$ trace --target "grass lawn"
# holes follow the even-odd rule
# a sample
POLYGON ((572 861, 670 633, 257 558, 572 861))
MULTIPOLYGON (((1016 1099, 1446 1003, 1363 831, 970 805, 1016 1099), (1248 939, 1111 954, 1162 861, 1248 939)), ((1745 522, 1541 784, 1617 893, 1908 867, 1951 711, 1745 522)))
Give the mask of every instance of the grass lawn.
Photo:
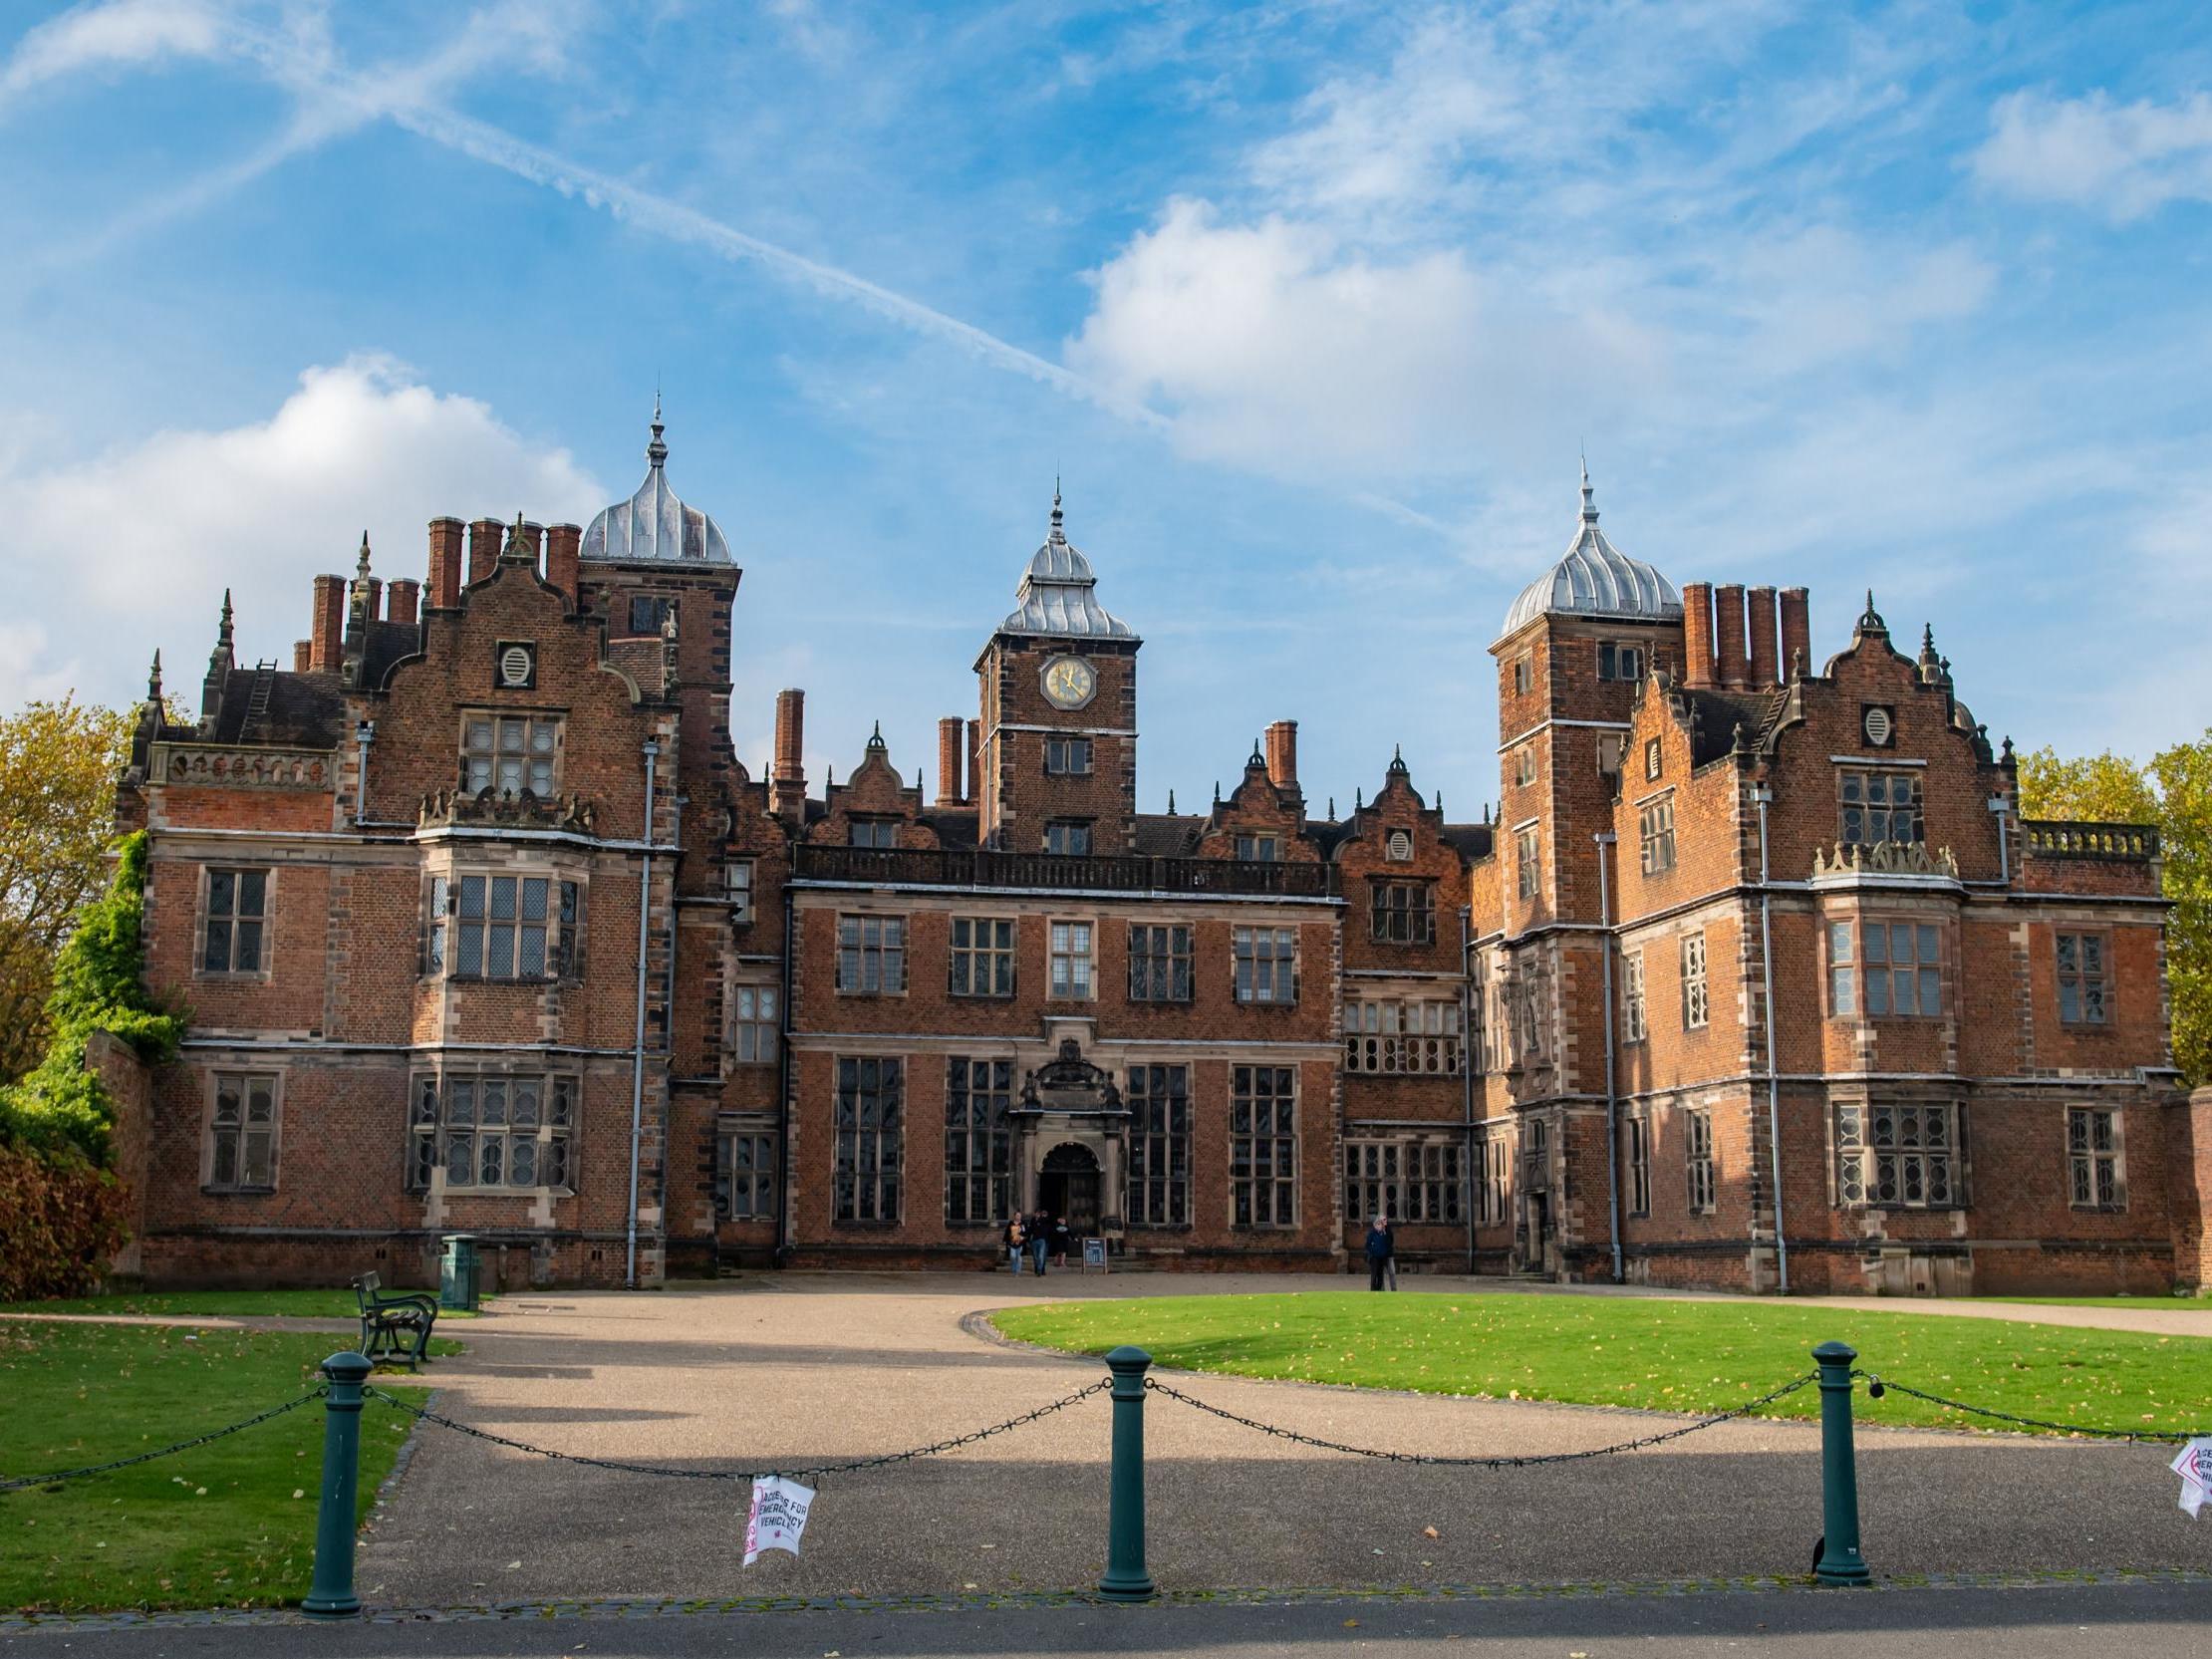
MULTIPOLYGON (((0 1303, 0 1312, 191 1316, 283 1316, 357 1319, 359 1303, 352 1288, 332 1289, 262 1289, 136 1292, 34 1302, 0 1303)), ((439 1320, 471 1318, 473 1313, 440 1309, 439 1320)))
MULTIPOLYGON (((1093 1355, 1130 1342, 1177 1369, 1496 1398, 1518 1398, 1703 1413, 1734 1406, 1812 1368, 1808 1349, 1827 1338, 1848 1342, 1865 1368, 1928 1391, 2010 1412, 2105 1427, 2212 1430, 2212 1338, 2172 1337, 1905 1313, 1663 1300, 1360 1291, 1084 1301, 1005 1310, 991 1316, 998 1330, 1016 1339, 1093 1355)), ((1979 1421, 1889 1392, 1880 1402, 1856 1397, 1861 1422, 1975 1426, 1979 1421)), ((1770 1416, 1816 1417, 1817 1392, 1808 1388, 1766 1408, 1770 1416)))
MULTIPOLYGON (((70 1610, 261 1605, 298 1599, 311 1579, 324 1413, 313 1404, 209 1445, 106 1475, 0 1495, 0 1609, 70 1610)), ((329 1335, 13 1321, 0 1323, 0 1475, 19 1476, 98 1463, 170 1444, 267 1409, 316 1385, 315 1367, 339 1345, 329 1335)), ((391 1468, 413 1419, 372 1401, 364 1413, 360 1503, 363 1514, 391 1468)))

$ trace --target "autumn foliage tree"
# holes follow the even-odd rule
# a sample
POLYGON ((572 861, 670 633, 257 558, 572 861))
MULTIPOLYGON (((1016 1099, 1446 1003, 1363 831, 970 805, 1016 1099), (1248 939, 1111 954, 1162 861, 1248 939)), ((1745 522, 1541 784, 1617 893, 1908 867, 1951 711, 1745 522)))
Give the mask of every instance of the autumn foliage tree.
POLYGON ((114 832, 116 782, 128 751, 133 715, 64 699, 32 702, 13 715, 0 717, 0 1084, 14 1082, 39 1061, 47 1045, 46 1010, 56 959, 81 910, 100 893, 109 879, 108 856, 114 832))
POLYGON ((2167 967, 2172 1013, 2175 1063, 2191 1086, 2212 1082, 2212 728, 2202 738, 2163 749, 2145 765, 2107 752, 2087 757, 2064 758, 2048 747, 2023 757, 2020 764, 2021 810, 2028 817, 2156 824, 2161 834, 2164 896, 2174 904, 2167 923, 2167 967))

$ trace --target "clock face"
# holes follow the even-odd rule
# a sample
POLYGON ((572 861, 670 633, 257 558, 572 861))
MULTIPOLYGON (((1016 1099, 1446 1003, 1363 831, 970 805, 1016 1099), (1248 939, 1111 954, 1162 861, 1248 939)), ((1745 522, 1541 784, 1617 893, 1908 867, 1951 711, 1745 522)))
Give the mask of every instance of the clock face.
POLYGON ((1061 708, 1072 709, 1085 705, 1094 695, 1096 688, 1095 672, 1087 662, 1074 657, 1059 657, 1050 662, 1043 671, 1042 688, 1048 699, 1061 708))

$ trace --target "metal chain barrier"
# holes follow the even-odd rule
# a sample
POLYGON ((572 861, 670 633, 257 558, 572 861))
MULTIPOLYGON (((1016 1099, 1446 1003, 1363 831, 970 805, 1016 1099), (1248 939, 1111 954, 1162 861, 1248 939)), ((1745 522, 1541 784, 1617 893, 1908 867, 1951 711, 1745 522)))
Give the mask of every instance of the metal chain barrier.
POLYGON ((181 1453, 213 1442, 281 1416, 327 1395, 327 1387, 318 1387, 308 1393, 247 1419, 163 1448, 97 1465, 24 1477, 0 1478, 0 1492, 31 1489, 66 1481, 91 1477, 181 1453))
POLYGON ((2212 1428, 2189 1430, 2154 1430, 2095 1427, 2028 1417, 1961 1402, 1882 1378, 1869 1370, 1853 1368, 1851 1377, 1867 1379, 1869 1398, 1880 1399, 1889 1390, 1926 1402, 1991 1420, 2057 1432, 2110 1440, 2172 1444, 2212 1436, 2212 1428))
POLYGON ((1029 1424, 1074 1405, 1111 1387, 1110 1379, 1098 1381, 1070 1395, 1016 1417, 959 1437, 900 1452, 842 1462, 758 1470, 703 1470, 655 1466, 569 1453, 538 1446, 461 1423, 377 1388, 366 1389, 366 1393, 418 1419, 485 1442, 556 1461, 622 1473, 667 1478, 749 1483, 759 1478, 809 1479, 886 1467, 952 1452, 1029 1424))
POLYGON ((1200 1400, 1155 1379, 1147 1378, 1147 1388, 1208 1414, 1252 1430, 1312 1448, 1394 1463, 1466 1468, 1513 1469, 1578 1462, 1653 1447, 1741 1418, 1812 1384, 1818 1373, 1807 1373, 1740 1406, 1667 1431, 1603 1447, 1569 1453, 1511 1456, 1451 1456, 1378 1450, 1329 1441, 1247 1418, 1200 1400))

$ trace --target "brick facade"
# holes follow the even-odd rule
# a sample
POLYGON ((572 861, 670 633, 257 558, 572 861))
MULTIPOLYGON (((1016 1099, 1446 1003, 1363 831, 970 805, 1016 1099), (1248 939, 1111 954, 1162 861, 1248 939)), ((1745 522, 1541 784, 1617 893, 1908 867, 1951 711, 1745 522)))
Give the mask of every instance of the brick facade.
POLYGON ((227 600, 194 724, 168 723, 157 685, 142 713, 118 815, 150 831, 147 979, 191 1008, 191 1033, 128 1125, 142 1272, 154 1282, 426 1280, 442 1233, 475 1233, 504 1284, 657 1282, 732 1264, 990 1265, 1007 1209, 1059 1208, 1130 1262, 1346 1270, 1373 1210, 1393 1213, 1408 1265, 1761 1289, 1798 1290, 2142 1289, 2203 1279, 2212 1107, 2180 1098, 2169 1066, 2155 835, 2133 827, 2021 824, 2009 746, 1994 754, 1931 646, 1905 657, 1869 604, 1846 648, 1813 672, 1803 591, 1652 585, 1650 604, 1521 607, 1500 642, 1500 818, 1452 824, 1396 756, 1344 817, 1309 812, 1289 719, 1257 739, 1233 791, 1192 813, 1137 810, 1139 636, 1105 610, 1060 517, 976 659, 977 717, 941 720, 936 789, 871 736, 844 782, 807 788, 797 691, 779 697, 773 776, 754 780, 729 745, 731 613, 740 576, 714 523, 668 492, 658 425, 645 488, 589 528, 433 520, 422 579, 314 577, 306 653, 289 669, 237 661, 227 600))

